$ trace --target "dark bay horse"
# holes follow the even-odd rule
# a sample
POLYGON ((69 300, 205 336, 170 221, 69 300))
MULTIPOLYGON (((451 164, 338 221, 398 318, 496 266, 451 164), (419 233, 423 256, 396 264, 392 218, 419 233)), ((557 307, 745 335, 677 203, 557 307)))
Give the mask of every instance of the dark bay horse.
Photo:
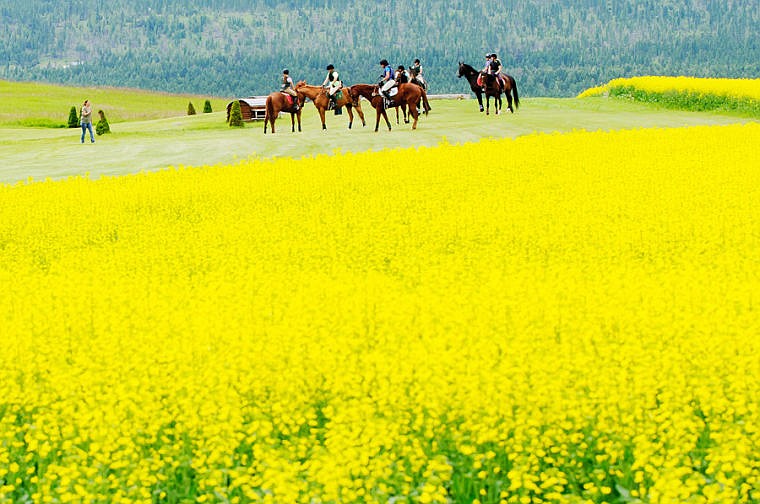
MULTIPOLYGON (((471 89, 478 99, 480 110, 482 113, 484 110, 482 99, 483 91, 481 85, 477 82, 480 72, 469 65, 459 61, 459 67, 457 75, 460 78, 464 76, 470 84, 471 89)), ((504 94, 506 95, 509 111, 514 113, 513 104, 514 99, 514 108, 519 108, 519 97, 516 82, 512 76, 508 75, 503 75, 505 82, 504 94)))
POLYGON ((502 101, 501 97, 502 91, 501 85, 495 75, 482 72, 480 72, 479 79, 486 98, 486 115, 489 115, 490 103, 490 98, 493 97, 494 99, 495 114, 499 115, 502 105, 502 101))
MULTIPOLYGON (((422 101, 426 116, 430 109, 426 94, 423 89, 415 84, 399 84, 397 94, 393 96, 393 103, 389 106, 398 106, 405 105, 409 107, 409 112, 412 116, 413 120, 412 129, 416 129, 419 115, 417 109, 418 104, 422 101)), ((379 86, 371 84, 356 84, 351 87, 351 93, 355 96, 361 96, 368 100, 376 110, 376 124, 375 131, 377 132, 379 128, 380 116, 384 118, 390 132, 391 124, 387 116, 383 97, 379 92, 379 86)))
MULTIPOLYGON (((301 93, 313 102, 319 113, 322 124, 322 129, 326 131, 325 116, 325 112, 328 108, 329 104, 329 99, 325 87, 309 85, 304 81, 299 81, 295 87, 296 91, 301 93)), ((349 123, 348 128, 351 129, 353 121, 353 115, 352 108, 355 107, 364 127, 366 124, 364 116, 358 97, 354 100, 351 95, 349 87, 344 87, 340 92, 340 96, 336 101, 336 106, 339 107, 345 106, 349 116, 349 123)))
POLYGON ((295 132, 295 123, 294 116, 297 116, 298 122, 298 131, 301 132, 301 111, 303 107, 304 99, 304 95, 299 92, 295 103, 291 103, 292 97, 282 92, 278 91, 270 93, 266 99, 265 106, 265 110, 264 133, 266 134, 268 124, 271 124, 271 132, 275 134, 275 120, 281 111, 288 112, 291 116, 292 132, 295 132), (296 111, 296 103, 298 106, 296 111))

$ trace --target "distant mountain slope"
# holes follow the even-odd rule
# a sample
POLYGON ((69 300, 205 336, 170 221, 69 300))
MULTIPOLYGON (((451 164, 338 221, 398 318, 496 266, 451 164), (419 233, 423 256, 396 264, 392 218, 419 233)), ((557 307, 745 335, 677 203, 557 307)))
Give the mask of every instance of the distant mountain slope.
POLYGON ((280 70, 288 66, 296 78, 321 83, 326 63, 335 63, 348 83, 375 81, 381 57, 406 66, 419 56, 434 92, 466 92, 466 84, 454 76, 459 59, 479 67, 486 51, 497 51, 525 96, 568 96, 616 77, 645 74, 744 77, 760 76, 760 45, 756 39, 760 20, 756 0, 575 0, 559 3, 540 0, 508 1, 503 11, 493 11, 497 3, 481 0, 415 1, 398 0, 368 1, 189 0, 181 3, 164 0, 112 0, 106 3, 42 0, 0 0, 0 78, 42 80, 72 84, 129 86, 168 91, 228 95, 264 94, 277 87, 280 70))

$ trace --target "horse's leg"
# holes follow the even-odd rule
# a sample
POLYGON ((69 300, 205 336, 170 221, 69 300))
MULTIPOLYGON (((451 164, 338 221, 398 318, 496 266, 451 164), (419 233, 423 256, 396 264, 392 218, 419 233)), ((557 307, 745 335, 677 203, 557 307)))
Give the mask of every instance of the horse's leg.
POLYGON ((495 114, 498 115, 500 114, 501 104, 501 94, 499 93, 494 97, 495 107, 496 111, 495 114))
POLYGON ((416 130, 419 114, 415 105, 410 103, 409 108, 409 113, 412 117, 413 119, 412 130, 416 130))
POLYGON ((381 99, 375 101, 379 102, 375 105, 373 102, 373 106, 375 106, 377 113, 376 127, 375 131, 377 132, 379 129, 379 123, 381 115, 384 118, 390 132, 391 130, 391 123, 387 115, 386 109, 383 104, 382 97, 378 97, 381 99))
POLYGON ((391 123, 387 116, 385 108, 382 108, 382 114, 385 119, 386 123, 388 127, 389 131, 391 131, 391 123))
MULTIPOLYGON (((409 117, 407 113, 407 107, 405 103, 403 106, 402 104, 402 110, 404 114, 404 118, 405 124, 407 124, 411 121, 409 121, 409 117)), ((410 107, 411 109, 411 106, 410 107)))
POLYGON ((301 110, 300 108, 296 114, 297 116, 298 125, 298 129, 299 133, 302 132, 301 125, 301 110))
POLYGON ((357 102, 356 109, 361 119, 363 127, 367 125, 366 124, 363 111, 359 102, 358 100, 357 102))
POLYGON ((490 109, 490 98, 489 94, 486 93, 486 115, 489 115, 490 109))
POLYGON ((295 113, 291 112, 291 116, 292 132, 295 132, 295 113))
POLYGON ((348 129, 351 129, 353 120, 353 116, 352 107, 350 103, 344 104, 346 109, 349 117, 349 122, 348 129))
POLYGON ((515 113, 514 112, 512 105, 512 102, 511 89, 509 89, 505 94, 507 101, 508 105, 508 109, 511 113, 515 113))
POLYGON ((478 101, 480 112, 483 112, 484 110, 482 98, 482 93, 479 89, 477 92, 476 90, 476 96, 478 101))
POLYGON ((322 129, 324 130, 328 129, 326 128, 325 115, 325 108, 318 108, 319 113, 322 125, 322 129))

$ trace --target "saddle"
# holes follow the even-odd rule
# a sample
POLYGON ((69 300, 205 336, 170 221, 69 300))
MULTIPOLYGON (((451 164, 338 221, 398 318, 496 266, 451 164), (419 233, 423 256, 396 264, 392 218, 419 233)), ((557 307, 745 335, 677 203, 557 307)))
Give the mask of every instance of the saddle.
POLYGON ((373 96, 380 96, 383 100, 384 108, 390 108, 396 106, 394 102, 393 97, 398 94, 398 85, 393 86, 388 92, 390 98, 383 93, 379 84, 375 89, 373 96))
MULTIPOLYGON (((505 87, 505 83, 504 79, 501 74, 496 74, 498 75, 493 75, 496 80, 497 83, 502 91, 505 87)), ((482 72, 478 74, 477 81, 477 85, 480 87, 484 87, 486 84, 484 80, 484 75, 482 72)))
POLYGON ((296 107, 297 102, 297 98, 289 94, 282 91, 281 92, 285 98, 286 99, 288 108, 293 109, 296 107))

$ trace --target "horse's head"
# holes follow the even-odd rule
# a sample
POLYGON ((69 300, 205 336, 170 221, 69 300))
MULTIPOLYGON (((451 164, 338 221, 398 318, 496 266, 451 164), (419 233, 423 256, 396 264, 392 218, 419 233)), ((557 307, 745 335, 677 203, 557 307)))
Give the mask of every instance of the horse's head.
POLYGON ((459 64, 457 75, 458 78, 461 78, 464 74, 464 63, 460 61, 459 64))
POLYGON ((295 89, 299 89, 307 85, 306 81, 302 80, 300 81, 298 81, 295 86, 295 89))
POLYGON ((492 74, 485 72, 481 71, 479 73, 484 84, 488 85, 492 84, 495 80, 495 76, 492 74))

